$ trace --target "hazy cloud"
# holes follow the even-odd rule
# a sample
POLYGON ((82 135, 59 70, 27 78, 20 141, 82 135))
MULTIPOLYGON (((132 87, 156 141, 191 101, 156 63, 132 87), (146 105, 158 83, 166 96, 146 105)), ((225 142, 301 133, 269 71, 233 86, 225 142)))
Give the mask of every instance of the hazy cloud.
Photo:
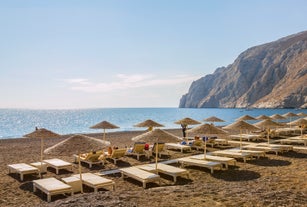
POLYGON ((170 77, 164 77, 158 76, 151 74, 117 74, 115 81, 107 82, 109 81, 95 82, 91 81, 87 79, 80 78, 72 79, 65 79, 64 82, 68 83, 71 90, 75 90, 80 91, 91 93, 104 92, 108 92, 116 90, 124 90, 136 88, 163 86, 167 86, 188 83, 200 77, 185 75, 178 75, 170 77))

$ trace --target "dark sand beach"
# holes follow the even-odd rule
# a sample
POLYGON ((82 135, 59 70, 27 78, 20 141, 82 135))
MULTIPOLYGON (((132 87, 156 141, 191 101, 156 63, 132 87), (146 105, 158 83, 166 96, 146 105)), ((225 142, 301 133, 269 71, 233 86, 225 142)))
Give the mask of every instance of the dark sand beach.
MULTIPOLYGON (((79 206, 149 206, 155 207, 162 206, 246 206, 307 206, 307 151, 300 150, 287 152, 280 155, 269 154, 264 158, 244 162, 239 160, 236 166, 232 166, 227 170, 217 170, 212 175, 208 169, 197 167, 186 167, 191 175, 189 179, 179 177, 175 185, 170 177, 162 175, 161 185, 150 182, 144 190, 142 184, 132 179, 121 179, 119 174, 113 174, 105 176, 115 181, 116 191, 100 190, 97 194, 90 188, 84 188, 85 194, 78 193, 72 196, 53 196, 50 203, 46 203, 46 195, 40 192, 33 193, 33 187, 32 180, 37 179, 37 176, 26 175, 24 181, 20 181, 18 175, 8 173, 7 165, 15 163, 29 163, 39 161, 40 157, 40 139, 28 138, 12 139, 0 140, 0 160, 1 164, 0 189, 0 206, 47 206, 51 207, 60 206, 74 207, 79 206)), ((115 164, 108 162, 103 166, 94 166, 91 170, 84 164, 81 171, 85 172, 96 172, 152 162, 155 160, 142 157, 139 162, 135 157, 126 156, 115 164)), ((135 132, 115 132, 107 134, 107 138, 112 144, 123 147, 132 145, 131 138, 142 133, 140 130, 135 132)), ((51 177, 61 178, 69 176, 78 172, 76 164, 72 172, 63 170, 58 176, 51 168, 44 174, 44 178, 51 177)), ((182 153, 178 151, 170 151, 170 157, 165 156, 160 159, 165 160, 202 153, 193 149, 191 153, 182 153)), ((45 139, 45 148, 49 147, 68 137, 67 135, 59 138, 45 139)), ((57 158, 72 162, 73 156, 57 156, 57 158)), ((181 135, 181 130, 167 130, 177 135, 181 135)), ((90 136, 102 138, 102 133, 90 134, 90 136)), ((44 159, 56 157, 55 156, 45 155, 44 159)), ((209 152, 217 149, 208 147, 209 152)))

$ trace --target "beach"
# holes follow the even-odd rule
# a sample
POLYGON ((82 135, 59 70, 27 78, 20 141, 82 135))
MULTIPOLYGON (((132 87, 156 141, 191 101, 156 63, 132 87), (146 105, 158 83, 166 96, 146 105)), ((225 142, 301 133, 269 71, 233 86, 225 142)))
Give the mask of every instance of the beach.
MULTIPOLYGON (((7 164, 28 163, 40 161, 40 139, 30 138, 21 138, 17 139, 6 139, 0 140, 0 160, 1 164, 0 189, 0 206, 47 206, 51 207, 62 206, 154 206, 226 206, 306 206, 307 200, 307 182, 306 178, 307 166, 307 151, 299 150, 287 152, 278 155, 268 153, 264 158, 249 160, 245 163, 241 161, 237 162, 236 166, 230 166, 228 170, 216 170, 212 175, 208 169, 197 167, 184 167, 189 170, 190 178, 179 177, 175 185, 169 176, 161 175, 161 185, 149 182, 144 190, 141 183, 130 178, 122 179, 119 173, 104 176, 115 181, 116 191, 100 190, 95 194, 91 188, 84 188, 84 194, 78 193, 72 196, 52 196, 52 202, 46 203, 46 195, 40 192, 33 193, 33 186, 32 181, 39 178, 34 175, 26 175, 24 181, 20 181, 17 174, 8 174, 7 164)), ((112 162, 107 162, 104 166, 96 165, 91 169, 84 165, 81 172, 93 172, 93 173, 153 162, 154 159, 141 158, 139 162, 135 157, 127 156, 119 160, 115 166, 112 162)), ((112 144, 121 147, 132 146, 131 138, 140 134, 145 131, 109 132, 106 137, 112 144)), ((170 157, 164 155, 160 160, 174 159, 185 156, 201 154, 201 151, 192 150, 192 152, 181 153, 180 151, 170 150, 170 157)), ((77 165, 73 166, 73 172, 65 171, 56 176, 55 171, 49 169, 43 177, 54 177, 60 179, 78 173, 77 165)), ((70 135, 66 135, 59 138, 48 138, 44 140, 45 149, 63 140, 70 135)), ((73 156, 55 156, 69 162, 73 162, 73 156)), ((181 137, 181 130, 177 129, 166 130, 181 137)), ((101 139, 103 133, 86 134, 101 139)), ((208 152, 216 150, 216 148, 207 147, 208 152)), ((49 155, 44 155, 44 159, 56 157, 49 155)))

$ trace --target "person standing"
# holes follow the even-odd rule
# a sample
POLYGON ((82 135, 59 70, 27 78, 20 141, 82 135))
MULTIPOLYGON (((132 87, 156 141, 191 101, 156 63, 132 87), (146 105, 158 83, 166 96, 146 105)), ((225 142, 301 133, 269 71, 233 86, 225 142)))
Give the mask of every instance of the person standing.
POLYGON ((181 124, 183 136, 185 139, 186 135, 187 125, 185 124, 181 124))

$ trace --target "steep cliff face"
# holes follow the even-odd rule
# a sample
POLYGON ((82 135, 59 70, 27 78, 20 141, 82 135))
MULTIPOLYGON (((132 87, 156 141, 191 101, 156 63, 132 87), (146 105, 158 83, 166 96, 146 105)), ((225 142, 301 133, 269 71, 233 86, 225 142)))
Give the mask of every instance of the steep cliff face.
POLYGON ((307 108, 307 31, 283 38, 273 42, 251 48, 242 53, 230 66, 219 68, 213 73, 193 82, 188 93, 182 96, 179 107, 202 108, 208 107, 237 108, 253 107, 258 108, 307 108))

